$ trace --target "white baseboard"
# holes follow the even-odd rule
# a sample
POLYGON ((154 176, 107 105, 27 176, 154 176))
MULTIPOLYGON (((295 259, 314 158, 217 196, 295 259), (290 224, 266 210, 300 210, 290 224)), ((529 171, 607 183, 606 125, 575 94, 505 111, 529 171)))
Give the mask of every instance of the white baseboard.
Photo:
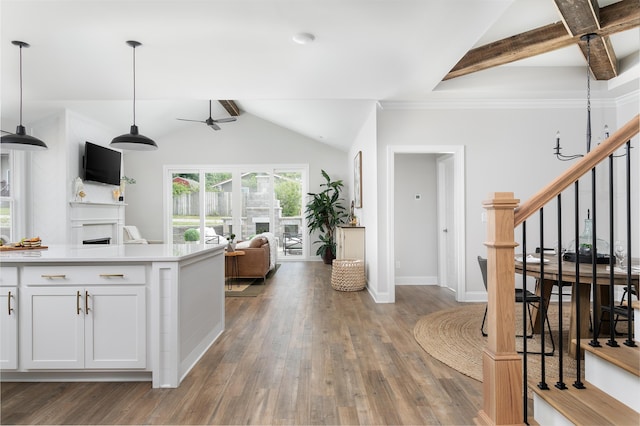
POLYGON ((438 285, 438 278, 435 276, 395 276, 395 284, 398 285, 438 285))

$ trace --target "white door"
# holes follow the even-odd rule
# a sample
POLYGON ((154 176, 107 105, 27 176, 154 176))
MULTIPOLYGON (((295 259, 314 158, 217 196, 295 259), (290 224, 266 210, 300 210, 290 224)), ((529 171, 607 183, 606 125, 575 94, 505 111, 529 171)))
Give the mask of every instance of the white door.
POLYGON ((16 287, 2 287, 0 294, 0 369, 17 369, 17 327, 18 325, 17 320, 18 310, 16 305, 17 299, 16 287))
POLYGON ((455 243, 454 234, 455 236, 454 205, 454 157, 450 155, 438 157, 437 161, 438 183, 438 217, 439 235, 438 242, 439 264, 439 280, 440 286, 447 287, 456 293, 458 287, 457 278, 455 243))
POLYGON ((144 368, 146 364, 146 335, 145 288, 141 286, 127 286, 99 287, 86 287, 83 296, 87 311, 85 325, 85 368, 144 368))
POLYGON ((84 309, 81 289, 73 287, 25 287, 20 290, 20 296, 19 305, 21 314, 20 323, 21 330, 20 353, 20 366, 29 369, 67 369, 84 368, 84 309))

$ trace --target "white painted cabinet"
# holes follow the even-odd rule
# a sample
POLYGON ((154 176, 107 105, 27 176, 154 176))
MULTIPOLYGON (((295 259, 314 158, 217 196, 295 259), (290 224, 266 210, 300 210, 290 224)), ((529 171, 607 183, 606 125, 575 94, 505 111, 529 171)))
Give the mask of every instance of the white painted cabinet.
POLYGON ((175 388, 224 330, 224 245, 173 245, 157 244, 105 245, 93 246, 52 244, 45 251, 0 253, 0 365, 3 381, 70 381, 107 380, 112 381, 149 380, 154 388, 168 387, 175 388))
POLYGON ((20 369, 119 369, 146 368, 146 275, 144 265, 118 265, 114 264, 92 265, 54 265, 23 266, 21 273, 20 304, 20 369))
POLYGON ((336 259, 356 259, 365 260, 365 227, 344 226, 336 228, 336 242, 337 248, 336 259))
POLYGON ((89 286, 85 287, 47 286, 29 286, 21 288, 21 369, 41 369, 146 368, 146 307, 144 286, 89 286))
POLYGON ((28 369, 66 368, 70 369, 83 368, 84 364, 83 356, 84 346, 84 314, 82 310, 81 289, 66 287, 25 287, 21 289, 20 299, 21 319, 21 367, 28 369))
POLYGON ((18 314, 17 303, 17 287, 13 286, 2 286, 0 289, 0 369, 16 369, 18 365, 18 344, 17 333, 18 323, 17 318, 18 314))

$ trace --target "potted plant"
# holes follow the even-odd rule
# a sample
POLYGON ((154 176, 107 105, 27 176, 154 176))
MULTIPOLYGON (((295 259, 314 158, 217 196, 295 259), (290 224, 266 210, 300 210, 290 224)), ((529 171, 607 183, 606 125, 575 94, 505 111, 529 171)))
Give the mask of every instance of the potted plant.
POLYGON ((331 264, 336 255, 335 230, 336 226, 342 224, 347 216, 346 208, 342 204, 341 192, 344 185, 342 180, 332 181, 329 175, 324 170, 320 170, 326 182, 320 185, 324 189, 318 193, 307 193, 311 198, 307 204, 305 212, 308 228, 310 234, 315 231, 320 231, 319 238, 314 244, 320 244, 315 254, 321 256, 325 264, 331 264))

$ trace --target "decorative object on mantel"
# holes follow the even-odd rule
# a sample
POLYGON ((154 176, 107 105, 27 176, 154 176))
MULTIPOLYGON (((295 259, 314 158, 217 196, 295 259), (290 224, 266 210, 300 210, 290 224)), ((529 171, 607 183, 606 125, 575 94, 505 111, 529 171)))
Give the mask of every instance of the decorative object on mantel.
POLYGON ((84 197, 86 197, 86 194, 83 182, 81 178, 77 177, 74 181, 74 189, 75 201, 83 202, 84 201, 84 197))
POLYGON ((136 99, 135 72, 135 49, 142 44, 137 41, 130 41, 125 42, 133 48, 133 124, 130 129, 130 133, 121 135, 113 139, 110 145, 115 148, 130 150, 136 150, 143 151, 156 150, 158 147, 156 143, 151 139, 138 133, 138 126, 135 123, 135 103, 136 99))
MULTIPOLYGON (((587 75, 587 118, 586 141, 586 153, 588 154, 591 150, 591 140, 592 136, 591 121, 591 101, 590 96, 591 92, 590 81, 591 72, 590 49, 590 40, 598 36, 598 35, 594 33, 584 34, 580 39, 586 41, 587 75)), ((554 149, 554 154, 556 158, 562 161, 567 161, 579 158, 584 157, 584 154, 565 155, 561 153, 560 138, 560 133, 559 130, 556 134, 556 145, 554 149)), ((604 137, 605 139, 609 137, 609 130, 607 125, 605 123, 604 130, 604 137)), ((615 157, 621 157, 627 155, 625 154, 614 156, 615 157)))
POLYGON ((125 189, 127 184, 135 184, 136 180, 134 178, 126 177, 128 176, 123 176, 120 181, 119 196, 118 200, 120 201, 124 201, 125 189))
POLYGON ((26 134, 25 128, 22 124, 22 53, 22 49, 31 46, 27 43, 22 41, 15 40, 10 43, 19 47, 20 69, 20 104, 19 123, 15 134, 10 134, 0 137, 0 145, 3 149, 22 150, 43 150, 47 149, 47 145, 39 139, 26 134))

